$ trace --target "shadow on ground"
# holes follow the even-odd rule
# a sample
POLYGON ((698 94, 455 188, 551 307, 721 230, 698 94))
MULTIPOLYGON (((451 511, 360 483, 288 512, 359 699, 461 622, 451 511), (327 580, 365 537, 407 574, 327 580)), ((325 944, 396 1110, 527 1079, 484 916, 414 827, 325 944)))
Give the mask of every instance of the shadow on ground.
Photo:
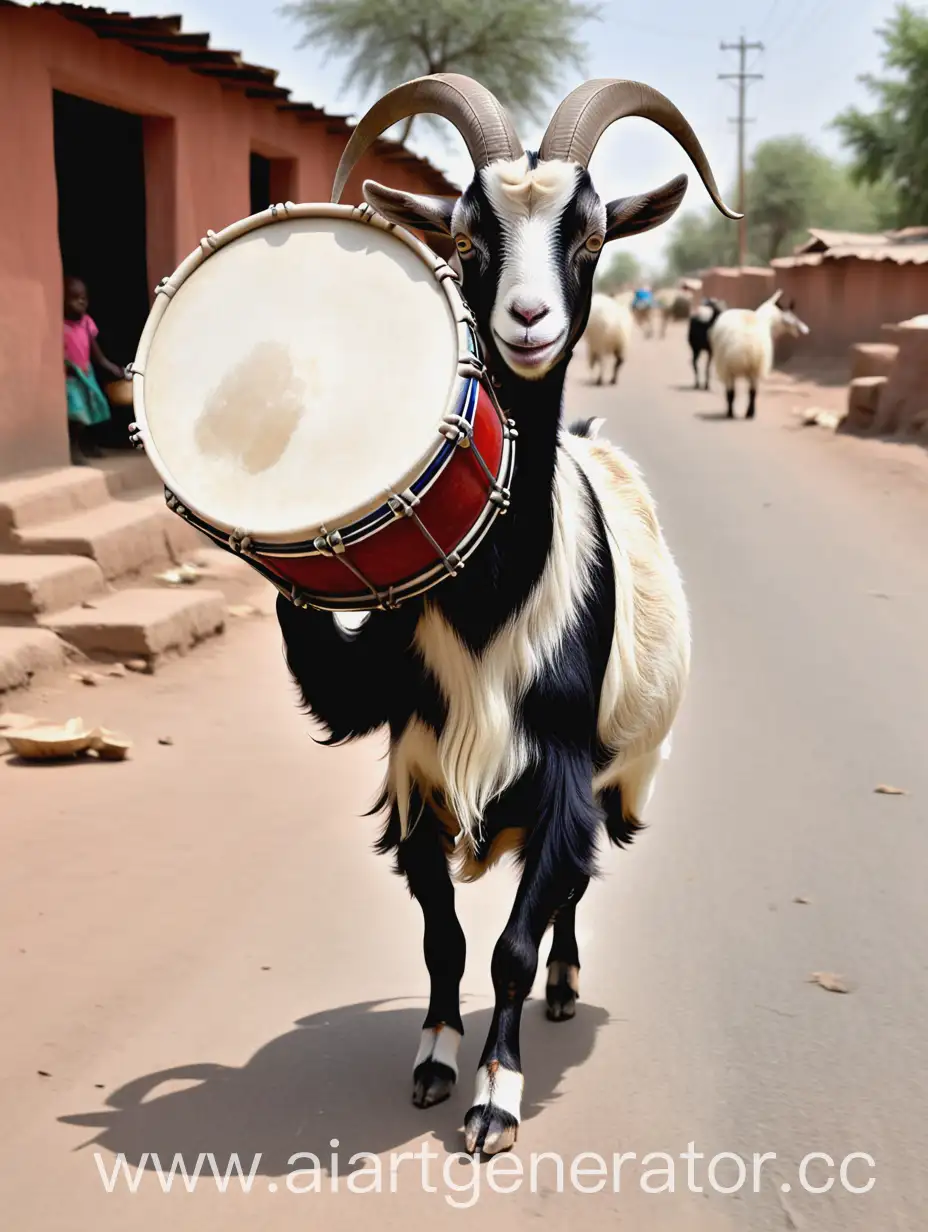
MULTIPOLYGON (((338 1138, 339 1174, 348 1176, 348 1159, 358 1152, 384 1153, 433 1134, 450 1154, 464 1149, 460 1129, 471 1099, 474 1072, 490 1021, 489 1008, 465 1015, 459 1086, 447 1102, 425 1111, 411 1105, 412 1063, 424 1013, 421 1007, 390 1008, 394 1003, 367 1002, 333 1009, 297 1021, 296 1028, 268 1042, 241 1068, 201 1062, 144 1075, 113 1091, 102 1111, 60 1117, 62 1123, 99 1129, 94 1139, 81 1145, 123 1154, 132 1168, 153 1152, 166 1167, 178 1152, 192 1168, 198 1154, 212 1152, 221 1170, 236 1152, 246 1173, 258 1154, 257 1176, 281 1176, 306 1163, 288 1164, 296 1152, 312 1152, 324 1169, 332 1154, 331 1139, 338 1138)), ((574 1020, 554 1025, 545 1019, 543 1000, 526 1003, 522 1051, 526 1074, 523 1121, 533 1118, 557 1098, 557 1088, 568 1069, 581 1065, 592 1053, 599 1030, 610 1020, 604 1008, 580 1004, 574 1020)))

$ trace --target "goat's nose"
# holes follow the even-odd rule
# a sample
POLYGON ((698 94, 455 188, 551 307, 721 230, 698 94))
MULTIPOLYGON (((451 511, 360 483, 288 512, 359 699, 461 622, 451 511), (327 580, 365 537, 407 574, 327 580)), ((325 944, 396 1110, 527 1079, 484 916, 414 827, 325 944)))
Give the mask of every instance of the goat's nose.
POLYGON ((550 310, 549 306, 541 300, 536 299, 532 300, 515 298, 510 305, 509 310, 514 319, 529 327, 546 316, 550 310))

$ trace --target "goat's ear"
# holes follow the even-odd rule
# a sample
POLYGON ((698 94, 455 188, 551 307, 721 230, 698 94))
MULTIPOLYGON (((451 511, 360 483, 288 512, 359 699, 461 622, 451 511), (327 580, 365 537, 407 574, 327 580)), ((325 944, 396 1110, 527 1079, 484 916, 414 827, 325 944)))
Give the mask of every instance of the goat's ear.
POLYGON ((450 235, 451 216, 457 199, 420 195, 392 189, 371 180, 365 180, 363 184, 364 197, 370 207, 389 220, 401 226, 450 235))
POLYGON ((688 184, 688 176, 680 175, 660 187, 649 192, 619 199, 609 202, 606 207, 607 221, 606 240, 642 233, 664 223, 675 213, 682 201, 688 184))

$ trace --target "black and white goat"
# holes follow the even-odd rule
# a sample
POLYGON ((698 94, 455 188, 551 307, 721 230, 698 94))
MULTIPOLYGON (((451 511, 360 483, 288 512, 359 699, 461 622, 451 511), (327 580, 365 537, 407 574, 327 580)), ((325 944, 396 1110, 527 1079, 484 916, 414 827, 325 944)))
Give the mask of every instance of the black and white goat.
POLYGON ((423 111, 447 117, 465 138, 477 175, 459 200, 419 196, 366 181, 363 192, 370 207, 398 224, 451 235, 457 248, 465 297, 475 316, 501 404, 518 423, 519 437, 510 508, 459 577, 395 611, 373 613, 360 628, 348 633, 326 614, 277 603, 288 660, 308 710, 326 727, 332 744, 389 728, 390 752, 382 806, 388 813, 378 850, 392 853, 424 915, 424 953, 432 989, 413 1074, 413 1102, 424 1108, 447 1098, 458 1075, 458 1050, 463 1031, 458 992, 465 964, 465 938, 455 913, 454 880, 475 880, 505 853, 515 854, 522 870, 511 913, 494 951, 491 970, 496 1002, 465 1124, 466 1149, 497 1153, 516 1141, 523 1082, 519 1040, 522 1009, 534 981, 544 932, 554 922, 547 981, 548 1016, 555 1020, 573 1017, 580 966, 573 918, 591 877, 601 834, 624 846, 639 827, 684 689, 690 657, 689 615, 681 580, 661 532, 652 499, 634 463, 583 425, 566 432, 561 417, 566 365, 586 325, 597 258, 606 241, 654 228, 675 212, 686 190, 683 174, 656 190, 603 204, 594 189, 586 165, 607 125, 624 116, 648 117, 674 135, 693 161, 718 208, 728 215, 697 137, 669 100, 645 85, 611 79, 592 81, 572 92, 555 112, 538 152, 525 153, 499 101, 470 78, 446 75, 418 79, 389 92, 361 119, 342 157, 332 197, 337 201, 352 168, 381 131, 423 111))
POLYGON ((688 329, 688 342, 691 350, 695 384, 694 389, 709 389, 709 379, 712 362, 712 351, 710 339, 710 329, 727 306, 724 301, 708 297, 691 313, 688 329), (699 358, 706 352, 704 385, 700 386, 699 367, 699 358))

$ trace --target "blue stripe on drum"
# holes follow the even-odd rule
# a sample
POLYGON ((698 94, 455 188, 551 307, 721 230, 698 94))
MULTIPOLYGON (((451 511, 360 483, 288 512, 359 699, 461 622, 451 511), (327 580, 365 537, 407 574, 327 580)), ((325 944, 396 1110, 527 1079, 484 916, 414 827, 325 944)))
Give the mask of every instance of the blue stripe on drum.
MULTIPOLYGON (((397 516, 386 502, 373 512, 357 522, 339 530, 343 544, 347 547, 393 521, 397 516)), ((413 483, 410 490, 418 496, 424 492, 443 469, 458 446, 455 442, 445 440, 437 455, 423 473, 413 483)), ((470 424, 474 424, 480 384, 476 378, 470 378, 463 388, 456 412, 470 424)), ((264 544, 255 540, 254 550, 280 557, 295 555, 317 554, 313 540, 288 545, 264 544)))

